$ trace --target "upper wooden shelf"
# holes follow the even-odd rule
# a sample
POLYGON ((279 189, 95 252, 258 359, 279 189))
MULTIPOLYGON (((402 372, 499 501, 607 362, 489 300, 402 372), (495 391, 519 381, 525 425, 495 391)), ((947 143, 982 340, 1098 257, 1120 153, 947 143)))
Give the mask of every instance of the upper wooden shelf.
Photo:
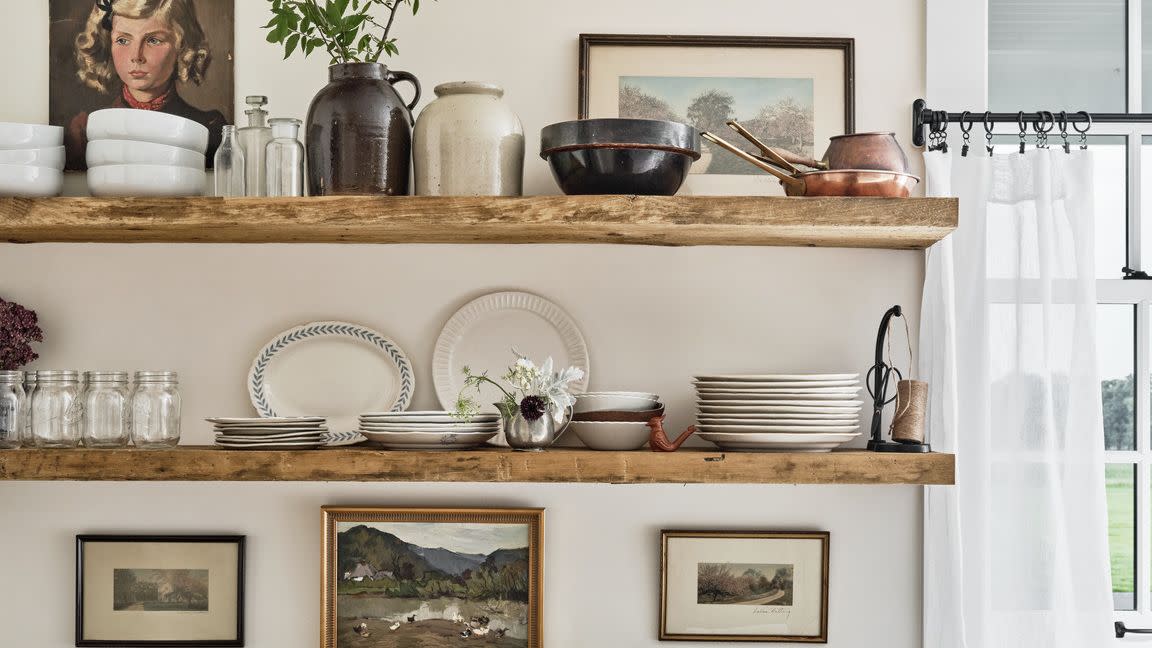
POLYGON ((923 249, 955 230, 959 214, 956 198, 804 198, 684 196, 668 197, 612 195, 608 196, 541 196, 517 198, 469 197, 342 197, 263 199, 182 198, 178 199, 0 198, 0 240, 18 243, 57 242, 155 243, 606 243, 676 246, 704 245, 805 246, 923 249))
POLYGON ((170 450, 42 450, 34 449, 0 450, 0 480, 133 481, 311 481, 486 482, 673 483, 822 484, 954 484, 954 456, 949 454, 895 454, 852 451, 825 453, 737 453, 684 449, 670 454, 646 451, 622 452, 558 449, 532 453, 492 448, 467 451, 392 451, 369 448, 339 448, 305 451, 224 450, 211 447, 183 446, 170 450))

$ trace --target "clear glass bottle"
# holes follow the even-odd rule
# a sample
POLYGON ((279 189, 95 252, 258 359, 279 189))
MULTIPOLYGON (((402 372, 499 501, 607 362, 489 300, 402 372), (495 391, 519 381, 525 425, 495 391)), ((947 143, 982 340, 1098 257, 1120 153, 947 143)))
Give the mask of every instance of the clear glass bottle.
POLYGON ((26 395, 27 403, 23 415, 23 419, 24 431, 22 439, 22 447, 33 448, 35 444, 32 433, 31 406, 31 399, 37 383, 35 371, 24 371, 24 390, 26 395))
POLYGON ((84 412, 81 437, 84 446, 90 448, 112 448, 123 447, 128 445, 129 389, 127 372, 117 371, 90 371, 85 373, 86 385, 80 396, 84 412))
POLYGON ((177 445, 180 439, 181 403, 177 374, 173 372, 137 371, 135 375, 135 385, 131 398, 131 438, 136 447, 147 449, 169 448, 177 445))
POLYGON ((32 395, 31 406, 32 431, 34 445, 39 448, 73 448, 78 446, 81 438, 81 427, 83 416, 83 409, 78 396, 81 388, 79 372, 70 370, 39 370, 37 374, 37 385, 32 395))
POLYGON ((244 152, 238 140, 235 126, 224 124, 222 132, 222 141, 216 152, 214 159, 214 173, 215 197, 242 197, 246 196, 245 187, 245 179, 246 169, 244 152))
POLYGON ((302 123, 298 118, 275 118, 270 121, 273 138, 266 148, 267 197, 304 196, 304 162, 305 148, 298 138, 299 130, 302 123))
POLYGON ((24 371, 0 371, 0 449, 11 449, 21 447, 25 433, 25 424, 27 404, 27 400, 23 385, 24 371))
POLYGON ((265 196, 267 192, 265 158, 267 146, 272 139, 272 130, 267 124, 268 112, 263 108, 269 100, 264 96, 248 96, 245 101, 251 108, 244 113, 248 116, 248 125, 237 130, 240 145, 244 152, 246 169, 245 184, 247 195, 254 197, 265 196))

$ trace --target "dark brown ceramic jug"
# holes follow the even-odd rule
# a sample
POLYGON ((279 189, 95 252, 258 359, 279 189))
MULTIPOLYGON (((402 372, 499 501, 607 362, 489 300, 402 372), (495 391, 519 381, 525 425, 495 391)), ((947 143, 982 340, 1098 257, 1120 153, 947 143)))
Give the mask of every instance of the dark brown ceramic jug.
POLYGON ((381 63, 344 63, 329 66, 330 83, 314 97, 309 109, 306 126, 306 141, 309 191, 312 196, 335 195, 407 195, 409 191, 409 176, 413 119, 411 111, 420 99, 419 81, 409 72, 391 71, 381 63), (399 81, 409 81, 415 88, 415 97, 406 105, 392 85, 399 81))

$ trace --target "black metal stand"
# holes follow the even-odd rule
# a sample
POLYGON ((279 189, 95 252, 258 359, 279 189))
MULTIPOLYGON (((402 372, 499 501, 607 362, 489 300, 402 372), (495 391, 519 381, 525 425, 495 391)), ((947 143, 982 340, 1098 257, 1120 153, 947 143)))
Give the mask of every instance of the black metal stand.
POLYGON ((890 377, 894 372, 898 379, 902 378, 899 370, 886 364, 883 359, 884 344, 890 319, 894 316, 902 318, 902 309, 900 305, 896 305, 886 311, 881 321, 876 342, 874 364, 864 379, 873 381, 869 391, 873 398, 873 415, 871 423, 870 439, 867 445, 867 450, 880 452, 923 453, 931 452, 930 443, 909 443, 890 441, 883 439, 882 421, 883 409, 886 405, 894 400, 895 396, 890 399, 885 398, 890 377))
MULTIPOLYGON (((960 112, 948 112, 929 109, 924 99, 916 99, 912 105, 912 141, 915 146, 925 146, 924 127, 939 126, 949 123, 973 122, 978 123, 1005 123, 1020 124, 1021 113, 995 112, 986 112, 982 110, 976 110, 960 112)), ((1152 123, 1152 113, 1089 113, 1082 111, 1047 111, 1047 118, 1064 113, 1068 124, 1117 123, 1152 123)), ((1037 121, 1043 121, 1038 111, 1023 111, 1024 125, 1037 121)))

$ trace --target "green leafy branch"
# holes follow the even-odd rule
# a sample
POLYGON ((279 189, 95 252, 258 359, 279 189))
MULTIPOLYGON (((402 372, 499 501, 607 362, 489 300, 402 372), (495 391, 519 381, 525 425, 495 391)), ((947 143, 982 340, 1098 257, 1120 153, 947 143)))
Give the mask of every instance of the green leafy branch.
POLYGON ((414 16, 419 10, 421 0, 324 0, 322 7, 319 0, 269 0, 273 17, 264 27, 268 31, 266 41, 283 45, 285 60, 299 49, 307 56, 320 47, 328 53, 333 63, 364 62, 376 62, 385 54, 392 56, 397 54, 396 38, 390 36, 397 12, 403 4, 410 6, 414 16), (374 18, 373 10, 379 7, 387 11, 387 21, 383 25, 374 18))

